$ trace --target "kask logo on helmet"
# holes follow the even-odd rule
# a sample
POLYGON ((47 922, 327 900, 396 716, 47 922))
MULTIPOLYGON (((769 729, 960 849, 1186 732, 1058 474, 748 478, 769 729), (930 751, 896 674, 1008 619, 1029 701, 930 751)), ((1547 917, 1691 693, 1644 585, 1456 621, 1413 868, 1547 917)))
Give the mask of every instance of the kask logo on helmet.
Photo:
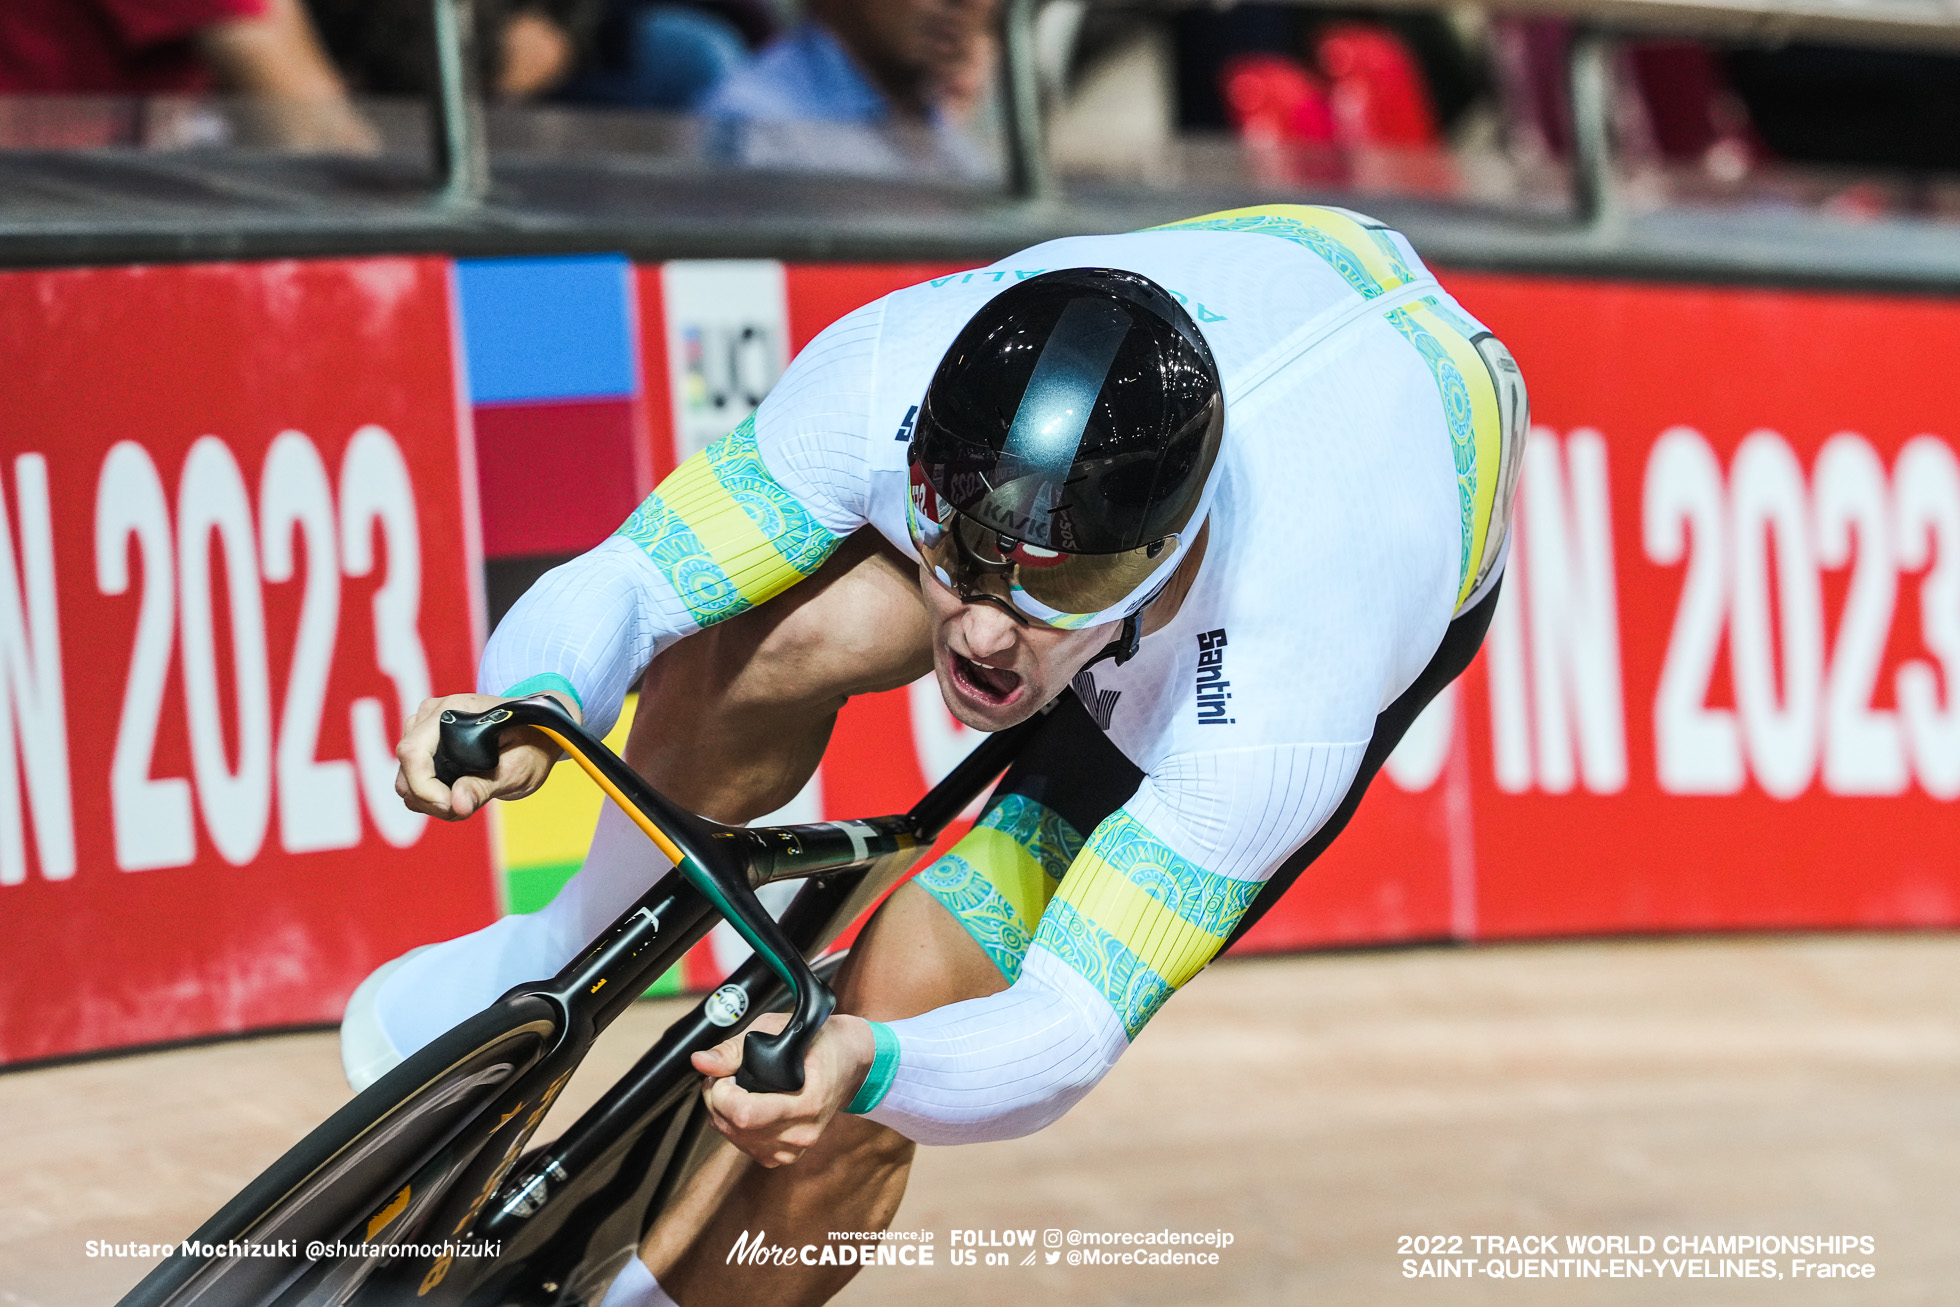
MULTIPOLYGON (((1020 544, 1036 533, 1047 534, 1042 528, 1041 515, 1038 504, 1035 512, 1023 513, 996 500, 982 500, 971 514, 978 520, 1020 544)), ((1070 542, 1065 538, 1056 541, 1056 552, 1069 552, 1067 546, 1070 542)))

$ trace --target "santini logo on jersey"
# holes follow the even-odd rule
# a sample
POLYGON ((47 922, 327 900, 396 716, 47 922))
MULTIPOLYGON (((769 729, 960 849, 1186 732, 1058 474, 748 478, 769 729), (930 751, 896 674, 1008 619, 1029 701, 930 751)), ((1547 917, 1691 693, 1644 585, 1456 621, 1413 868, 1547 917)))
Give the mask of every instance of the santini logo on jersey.
POLYGON ((909 442, 913 434, 916 419, 919 409, 919 405, 911 405, 898 429, 894 439, 898 442, 909 442))
POLYGON ((1230 682, 1224 678, 1223 659, 1228 640, 1223 628, 1198 634, 1199 656, 1196 677, 1197 720, 1199 724, 1234 724, 1236 719, 1227 715, 1229 702, 1232 697, 1229 691, 1230 682))

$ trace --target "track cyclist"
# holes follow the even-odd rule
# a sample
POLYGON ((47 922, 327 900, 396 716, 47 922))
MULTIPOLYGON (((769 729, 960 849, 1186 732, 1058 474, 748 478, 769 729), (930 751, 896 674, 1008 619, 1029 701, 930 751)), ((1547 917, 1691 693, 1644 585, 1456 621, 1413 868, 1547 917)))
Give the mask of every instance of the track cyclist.
MULTIPOLYGON (((427 702, 405 727, 398 786, 410 808, 453 820, 538 788, 556 757, 538 738, 509 733, 496 775, 440 785, 430 766, 439 712, 551 692, 602 735, 641 683, 625 759, 674 800, 723 822, 750 821, 790 800, 813 772, 847 696, 905 685, 931 670, 955 718, 998 731, 1060 699, 967 836, 884 902, 837 980, 839 1007, 812 1047, 799 1095, 750 1094, 735 1085, 739 1041, 694 1055, 724 1147, 692 1180, 612 1287, 605 1305, 825 1302, 856 1268, 727 1266, 726 1253, 745 1230, 789 1246, 886 1226, 896 1213, 916 1146, 1025 1136, 1057 1119, 1096 1084, 1165 1001, 1251 924, 1345 826, 1373 775, 1421 708, 1469 664, 1494 611, 1527 420, 1522 378, 1502 343, 1458 308, 1399 234, 1342 209, 1276 205, 1212 215, 1137 233, 1062 239, 891 294, 836 321, 802 352, 750 420, 679 466, 605 543, 543 577, 513 608, 487 645, 476 693, 427 702)), ((349 1000, 342 1053, 357 1088, 515 983, 553 974, 665 869, 658 852, 609 807, 581 871, 548 907, 387 963, 349 1000)))

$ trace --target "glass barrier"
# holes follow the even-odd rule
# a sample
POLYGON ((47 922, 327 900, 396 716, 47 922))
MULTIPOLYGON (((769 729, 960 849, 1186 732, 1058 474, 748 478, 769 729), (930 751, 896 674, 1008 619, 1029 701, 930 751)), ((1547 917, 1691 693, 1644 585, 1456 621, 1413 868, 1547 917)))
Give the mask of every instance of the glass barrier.
MULTIPOLYGON (((1146 153, 1056 159, 1066 193, 1084 197, 1111 190, 1140 188, 1197 195, 1257 192, 1278 201, 1337 203, 1365 209, 1372 199, 1415 200, 1539 218, 1558 218, 1572 207, 1570 163, 1537 150, 1506 150, 1486 143, 1443 149, 1406 149, 1247 142, 1225 134, 1193 133, 1157 143, 1146 153)), ((1832 165, 1755 162, 1741 169, 1657 160, 1621 160, 1615 170, 1618 202, 1633 215, 1675 210, 1748 212, 1761 215, 1811 213, 1856 223, 1896 217, 1960 224, 1960 174, 1832 165)))
MULTIPOLYGON (((707 170, 745 169, 1000 185, 999 132, 903 124, 741 121, 654 111, 546 104, 493 105, 482 116, 492 165, 544 162, 632 162, 707 170)), ((93 152, 197 157, 308 155, 427 160, 431 150, 429 105, 414 97, 358 98, 344 105, 264 101, 240 97, 159 96, 155 97, 0 96, 0 153, 93 152)))
POLYGON ((1199 194, 1257 194, 1292 202, 1360 203, 1370 197, 1388 197, 1555 216, 1570 208, 1570 170, 1562 161, 1509 153, 1487 147, 1441 149, 1361 147, 1246 141, 1224 133, 1183 133, 1153 145, 1147 153, 1057 157, 1056 166, 1068 193, 1082 194, 1133 187, 1199 194))
POLYGON ((428 103, 418 97, 369 97, 351 101, 276 100, 241 96, 96 96, 0 95, 0 151, 86 151, 197 152, 211 154, 235 151, 363 156, 389 155, 427 157, 430 148, 428 103))
MULTIPOLYGON (((1438 110, 1409 134, 1428 143, 1396 144, 1397 119, 1426 94, 1419 63, 1388 20, 1324 19, 1297 55, 1232 56, 1206 73, 1226 102, 1227 129, 1193 130, 1178 30, 1144 12, 1105 18, 1094 58, 1055 54, 1043 70, 1050 161, 1065 199, 1161 194, 1192 206, 1256 203, 1259 199, 1332 202, 1363 208, 1387 199, 1554 220, 1574 209, 1569 148, 1553 139, 1562 104, 1563 49, 1501 19, 1457 44, 1482 64, 1447 116, 1438 110), (1534 124, 1516 105, 1535 99, 1543 112, 1534 124)), ((137 208, 173 202, 157 178, 199 178, 198 204, 274 202, 298 193, 327 201, 422 203, 437 185, 431 102, 420 97, 358 97, 333 102, 227 96, 0 96, 0 218, 30 225, 48 215, 117 217, 120 192, 137 208)), ((705 179, 734 174, 871 178, 999 199, 1007 180, 1001 95, 981 92, 963 123, 774 121, 545 101, 491 104, 480 118, 497 204, 526 204, 526 177, 550 175, 553 208, 631 204, 638 221, 659 222, 658 186, 639 184, 635 193, 564 186, 566 172, 588 167, 620 178, 705 179)), ((1615 198, 1633 216, 1674 210, 1960 222, 1960 172, 1787 162, 1751 145, 1745 122, 1696 158, 1669 157, 1654 144, 1656 111, 1638 109, 1636 83, 1660 67, 1629 42, 1616 63, 1615 198)), ((1732 96, 1725 91, 1702 98, 1733 117, 1732 96)))
POLYGON ((1001 176, 999 133, 989 127, 970 129, 897 123, 877 124, 744 120, 638 110, 526 105, 493 107, 485 116, 492 164, 586 160, 633 161, 705 170, 736 169, 973 184, 998 188, 1001 176))

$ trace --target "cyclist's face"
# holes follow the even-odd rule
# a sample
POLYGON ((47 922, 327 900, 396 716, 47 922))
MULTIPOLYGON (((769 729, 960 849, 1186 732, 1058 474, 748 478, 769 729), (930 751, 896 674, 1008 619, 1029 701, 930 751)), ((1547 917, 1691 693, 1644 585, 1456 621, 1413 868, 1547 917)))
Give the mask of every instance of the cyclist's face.
POLYGON ((934 667, 944 699, 953 716, 970 727, 993 732, 1020 722, 1061 692, 1080 668, 1115 637, 1120 623, 1114 622, 1068 632, 1028 622, 999 601, 982 598, 964 602, 922 566, 920 583, 932 622, 934 667))

